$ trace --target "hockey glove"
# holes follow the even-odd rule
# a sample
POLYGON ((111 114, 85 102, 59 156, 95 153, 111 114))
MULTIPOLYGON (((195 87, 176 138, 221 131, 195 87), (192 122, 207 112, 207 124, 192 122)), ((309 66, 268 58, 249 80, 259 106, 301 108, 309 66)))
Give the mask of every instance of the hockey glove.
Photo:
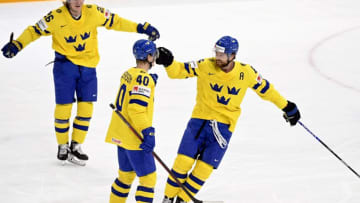
POLYGON ((153 79, 156 86, 157 83, 158 75, 155 73, 150 73, 150 75, 153 79))
POLYGON ((288 102, 287 106, 283 109, 284 113, 283 116, 287 123, 288 121, 292 127, 293 126, 296 125, 301 116, 300 117, 300 113, 295 103, 288 101, 288 102))
POLYGON ((144 22, 146 23, 142 24, 139 23, 137 27, 137 32, 139 33, 143 33, 149 36, 149 40, 154 41, 159 38, 160 38, 160 34, 158 30, 154 27, 149 24, 150 23, 144 22))
POLYGON ((158 56, 156 60, 156 63, 161 65, 165 65, 163 66, 167 67, 172 64, 172 63, 174 59, 174 57, 171 51, 164 47, 160 47, 156 50, 158 50, 158 56))
POLYGON ((1 50, 3 53, 3 55, 7 58, 11 58, 15 56, 19 52, 22 47, 22 44, 19 42, 15 40, 14 40, 10 42, 5 45, 1 50))
POLYGON ((149 127, 143 130, 142 129, 142 133, 144 137, 143 143, 140 146, 140 148, 144 150, 144 151, 148 153, 153 151, 153 150, 155 146, 155 129, 153 127, 149 127))

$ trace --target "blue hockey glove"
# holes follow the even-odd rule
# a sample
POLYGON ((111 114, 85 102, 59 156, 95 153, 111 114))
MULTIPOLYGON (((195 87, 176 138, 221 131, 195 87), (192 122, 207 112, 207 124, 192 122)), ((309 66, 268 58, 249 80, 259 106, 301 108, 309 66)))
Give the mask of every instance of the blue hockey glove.
POLYGON ((150 76, 153 78, 155 85, 157 84, 158 76, 156 73, 150 73, 150 76))
POLYGON ((161 65, 165 65, 163 66, 167 67, 173 63, 174 57, 171 51, 168 49, 164 47, 160 47, 156 50, 158 51, 158 56, 156 60, 156 63, 161 65))
POLYGON ((142 129, 142 133, 144 137, 144 141, 143 142, 140 146, 140 148, 144 150, 146 152, 152 152, 155 146, 155 129, 153 127, 149 127, 143 130, 142 129))
POLYGON ((19 42, 15 40, 14 40, 10 42, 5 45, 1 50, 3 53, 3 55, 7 58, 11 58, 15 56, 20 50, 22 46, 23 45, 19 42), (16 42, 18 45, 18 46, 15 44, 16 42), (18 47, 19 45, 20 49, 18 47))
POLYGON ((287 106, 283 109, 284 113, 283 116, 287 123, 288 121, 292 127, 293 126, 296 125, 300 118, 300 113, 295 103, 288 101, 288 102, 287 106))
POLYGON ((150 23, 144 22, 146 23, 142 24, 139 23, 137 27, 137 32, 139 33, 143 33, 149 36, 149 40, 154 41, 155 41, 155 40, 160 38, 160 34, 158 30, 154 27, 149 24, 150 23))

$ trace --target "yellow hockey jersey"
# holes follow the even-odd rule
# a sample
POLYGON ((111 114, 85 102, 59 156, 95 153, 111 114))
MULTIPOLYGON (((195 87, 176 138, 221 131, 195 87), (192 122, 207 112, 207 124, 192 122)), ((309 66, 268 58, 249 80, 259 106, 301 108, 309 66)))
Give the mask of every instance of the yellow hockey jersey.
MULTIPOLYGON (((153 79, 148 73, 141 69, 137 68, 131 68, 123 74, 121 78, 121 82, 115 103, 116 108, 134 128, 139 133, 146 128, 151 127, 152 125, 154 102, 155 81, 153 79)), ((113 112, 112 117, 105 141, 114 144, 121 146, 126 149, 133 150, 140 150, 139 146, 141 142, 115 112, 113 112)))
POLYGON ((34 25, 27 27, 17 40, 20 42, 23 48, 33 41, 37 40, 39 37, 44 36, 52 35, 52 48, 59 53, 66 56, 69 60, 78 65, 95 68, 99 61, 97 33, 97 27, 102 26, 114 30, 130 32, 137 32, 137 23, 128 20, 120 17, 116 14, 112 13, 108 10, 96 5, 85 5, 84 3, 82 10, 82 14, 80 19, 76 20, 72 17, 66 6, 63 6, 50 12, 34 25))
POLYGON ((178 78, 178 79, 197 76, 197 91, 196 104, 193 110, 192 118, 196 118, 210 120, 214 119, 220 122, 230 125, 229 130, 233 132, 241 112, 241 108, 240 105, 248 88, 253 89, 262 99, 270 101, 276 105, 280 109, 284 108, 287 104, 287 100, 281 96, 271 83, 265 79, 250 65, 241 63, 236 61, 234 67, 230 72, 226 73, 216 66, 215 58, 208 58, 193 62, 183 63, 175 61, 169 66, 166 69, 167 73, 170 78, 178 78))

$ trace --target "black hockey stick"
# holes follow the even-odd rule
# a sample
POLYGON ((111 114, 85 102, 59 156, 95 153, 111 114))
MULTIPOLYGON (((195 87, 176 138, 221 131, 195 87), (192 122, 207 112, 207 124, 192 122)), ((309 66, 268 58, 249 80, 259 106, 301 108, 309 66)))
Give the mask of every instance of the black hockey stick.
POLYGON ((319 138, 313 133, 300 121, 297 122, 307 131, 317 140, 327 149, 337 158, 348 168, 359 178, 360 178, 360 175, 353 169, 344 161, 332 150, 319 138))
MULTIPOLYGON (((162 166, 168 173, 184 191, 191 199, 194 203, 223 203, 223 201, 204 201, 196 199, 185 187, 178 179, 175 175, 160 158, 153 150, 152 154, 154 157, 162 166)), ((116 108, 114 105, 115 104, 110 104, 110 106, 121 119, 130 129, 136 136, 138 138, 142 141, 144 141, 143 140, 142 136, 138 133, 126 119, 116 108)))

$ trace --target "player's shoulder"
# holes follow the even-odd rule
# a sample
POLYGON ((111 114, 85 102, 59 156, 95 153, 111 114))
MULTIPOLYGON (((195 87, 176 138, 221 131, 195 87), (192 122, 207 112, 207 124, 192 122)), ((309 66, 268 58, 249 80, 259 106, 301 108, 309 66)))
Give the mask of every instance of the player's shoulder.
POLYGON ((258 73, 257 71, 252 65, 245 63, 237 61, 234 62, 242 69, 252 74, 256 74, 258 73))
POLYGON ((86 10, 86 11, 90 13, 98 16, 102 16, 106 18, 107 19, 109 18, 111 14, 109 10, 110 9, 107 9, 99 5, 95 4, 88 4, 84 5, 84 6, 86 10))

